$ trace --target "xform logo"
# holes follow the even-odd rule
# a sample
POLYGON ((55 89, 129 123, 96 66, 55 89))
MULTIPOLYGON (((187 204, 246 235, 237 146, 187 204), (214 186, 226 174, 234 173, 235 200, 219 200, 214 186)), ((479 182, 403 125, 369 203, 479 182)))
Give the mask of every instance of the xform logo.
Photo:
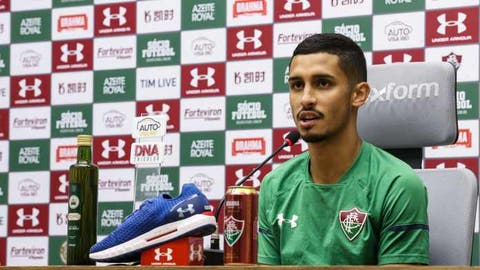
POLYGON ((374 88, 372 87, 370 95, 367 102, 378 102, 395 100, 414 99, 418 99, 434 97, 439 97, 439 87, 438 83, 432 82, 422 83, 418 84, 402 85, 398 85, 394 82, 390 82, 384 87, 380 89, 374 88))

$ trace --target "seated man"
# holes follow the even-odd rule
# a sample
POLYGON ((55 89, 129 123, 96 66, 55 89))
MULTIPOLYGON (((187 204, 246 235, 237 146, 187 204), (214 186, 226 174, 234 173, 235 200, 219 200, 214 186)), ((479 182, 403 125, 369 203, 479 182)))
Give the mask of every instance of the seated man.
POLYGON ((347 37, 337 34, 317 34, 306 39, 297 46, 290 61, 290 103, 296 126, 302 138, 308 145, 308 151, 286 162, 265 177, 260 188, 259 211, 258 262, 263 264, 284 265, 370 265, 401 264, 429 264, 429 240, 427 210, 427 193, 422 181, 407 164, 386 152, 364 141, 359 137, 356 125, 358 108, 366 103, 370 90, 367 80, 366 62, 361 48, 347 37))

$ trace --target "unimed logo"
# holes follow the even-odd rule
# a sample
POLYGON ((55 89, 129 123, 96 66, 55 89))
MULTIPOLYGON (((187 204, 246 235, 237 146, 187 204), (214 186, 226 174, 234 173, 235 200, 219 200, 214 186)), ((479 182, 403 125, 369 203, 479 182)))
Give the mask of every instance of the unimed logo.
POLYGON ((429 82, 425 83, 404 85, 393 83, 395 82, 389 82, 385 87, 379 89, 372 87, 371 92, 369 96, 368 102, 378 102, 394 100, 415 99, 419 99, 433 97, 438 97, 440 88, 437 82, 429 82))

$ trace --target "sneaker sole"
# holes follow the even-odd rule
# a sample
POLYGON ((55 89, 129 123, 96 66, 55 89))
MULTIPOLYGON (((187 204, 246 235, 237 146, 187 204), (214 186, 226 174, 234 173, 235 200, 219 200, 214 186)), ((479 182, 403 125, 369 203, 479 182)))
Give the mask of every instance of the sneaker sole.
POLYGON ((198 214, 188 218, 164 225, 153 229, 146 233, 128 241, 101 251, 89 254, 89 257, 93 260, 100 262, 123 262, 122 257, 132 258, 131 253, 138 253, 151 247, 185 236, 203 236, 208 235, 214 232, 216 228, 216 221, 213 215, 198 214))

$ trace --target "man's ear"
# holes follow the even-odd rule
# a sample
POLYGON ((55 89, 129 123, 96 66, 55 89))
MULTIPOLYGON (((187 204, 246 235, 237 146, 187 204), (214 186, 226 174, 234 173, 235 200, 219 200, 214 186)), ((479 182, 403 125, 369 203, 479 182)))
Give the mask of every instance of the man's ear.
POLYGON ((370 92, 370 87, 368 83, 366 82, 362 82, 360 83, 359 83, 354 86, 351 98, 351 103, 353 107, 359 107, 366 103, 367 100, 370 92))

